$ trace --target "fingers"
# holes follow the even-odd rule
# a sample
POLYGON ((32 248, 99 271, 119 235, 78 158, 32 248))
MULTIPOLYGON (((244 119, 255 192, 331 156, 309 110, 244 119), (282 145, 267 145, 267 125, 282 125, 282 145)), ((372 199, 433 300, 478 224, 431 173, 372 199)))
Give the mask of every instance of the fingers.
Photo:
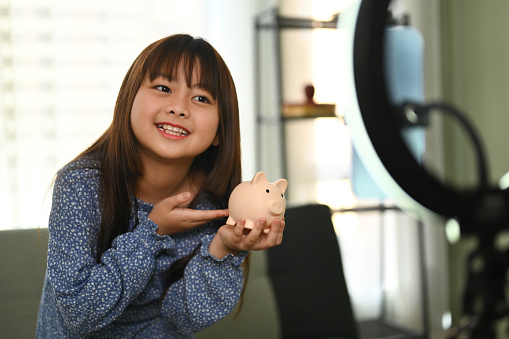
POLYGON ((282 241, 285 224, 284 220, 277 219, 277 218, 272 221, 268 229, 268 233, 263 232, 266 227, 266 219, 260 217, 255 225, 253 229, 250 233, 246 238, 248 244, 252 244, 251 249, 254 250, 262 250, 279 245, 282 241))
POLYGON ((266 218, 258 218, 252 228, 246 230, 245 226, 247 222, 245 219, 241 219, 234 225, 225 225, 219 229, 218 234, 222 241, 224 248, 237 250, 264 250, 281 244, 285 225, 284 220, 274 219, 268 226, 266 218), (268 232, 264 232, 264 229, 268 229, 268 232))
POLYGON ((196 210, 184 208, 184 209, 175 210, 175 214, 176 213, 180 214, 182 220, 188 223, 192 227, 193 227, 205 224, 213 220, 229 216, 228 215, 228 210, 196 210))
POLYGON ((278 219, 274 219, 271 224, 270 227, 269 231, 266 237, 266 246, 271 247, 277 246, 277 245, 281 244, 284 227, 284 221, 278 219))
POLYGON ((233 232, 233 236, 240 241, 241 237, 242 238, 244 231, 245 223, 246 225, 246 220, 244 219, 240 219, 235 226, 233 232))
POLYGON ((229 216, 228 215, 228 210, 203 210, 185 209, 185 211, 189 213, 190 217, 191 218, 199 222, 202 221, 211 221, 220 218, 229 216))
POLYGON ((284 230, 285 228, 285 222, 286 221, 282 220, 280 226, 277 239, 277 245, 280 245, 282 243, 284 230))
POLYGON ((249 249, 254 249, 253 246, 257 241, 260 237, 267 222, 268 221, 264 218, 258 218, 255 223, 252 230, 247 234, 244 241, 246 245, 249 249))
POLYGON ((171 196, 164 199, 159 202, 166 210, 170 211, 177 207, 184 204, 189 201, 191 197, 191 193, 189 192, 185 192, 172 196, 171 196))
POLYGON ((155 204, 151 212, 149 213, 148 218, 158 225, 156 233, 163 235, 169 235, 188 230, 203 225, 213 220, 229 216, 228 215, 228 209, 214 210, 196 210, 186 207, 192 198, 191 193, 185 192, 164 199, 155 204))
POLYGON ((191 193, 189 192, 184 192, 172 197, 169 198, 175 198, 172 200, 175 200, 175 205, 172 207, 177 207, 180 205, 184 204, 189 201, 189 200, 191 197, 191 193))

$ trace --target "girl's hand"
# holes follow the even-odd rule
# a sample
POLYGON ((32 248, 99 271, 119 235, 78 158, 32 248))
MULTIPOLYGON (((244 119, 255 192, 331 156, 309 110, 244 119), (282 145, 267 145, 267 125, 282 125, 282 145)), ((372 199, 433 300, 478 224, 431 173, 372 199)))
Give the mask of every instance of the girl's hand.
POLYGON ((268 221, 264 218, 258 218, 252 230, 246 233, 244 232, 244 228, 246 221, 242 219, 238 221, 236 225, 223 225, 218 231, 216 235, 210 244, 209 251, 213 256, 219 259, 230 253, 235 255, 242 250, 264 250, 279 245, 282 241, 285 224, 285 220, 273 219, 268 233, 262 232, 268 221))
POLYGON ((180 206, 186 204, 191 199, 191 195, 188 191, 162 200, 155 204, 151 212, 149 213, 148 218, 158 225, 156 233, 160 235, 170 235, 191 229, 207 223, 211 221, 219 218, 228 216, 228 210, 197 210, 181 207, 180 206))

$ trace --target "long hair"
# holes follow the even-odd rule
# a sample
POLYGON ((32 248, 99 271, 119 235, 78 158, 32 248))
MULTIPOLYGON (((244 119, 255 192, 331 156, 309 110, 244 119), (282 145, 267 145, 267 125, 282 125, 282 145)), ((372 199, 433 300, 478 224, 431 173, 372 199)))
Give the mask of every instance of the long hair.
POLYGON ((235 86, 229 70, 218 52, 205 40, 187 35, 180 34, 164 38, 151 44, 143 50, 130 67, 121 85, 115 106, 113 120, 110 126, 94 144, 77 157, 92 155, 100 157, 100 164, 102 199, 101 203, 102 211, 101 222, 94 252, 97 263, 105 251, 110 248, 113 240, 119 235, 129 231, 129 222, 131 218, 137 218, 137 213, 132 214, 137 182, 142 174, 142 170, 137 141, 133 132, 130 118, 132 105, 139 88, 147 76, 152 80, 161 74, 166 74, 170 80, 177 78, 179 69, 184 69, 188 86, 192 83, 193 72, 199 72, 200 86, 207 90, 218 104, 219 122, 217 133, 219 144, 211 147, 196 157, 190 169, 191 173, 201 173, 204 177, 201 191, 207 192, 224 205, 233 189, 241 180, 240 134, 238 101, 235 86))

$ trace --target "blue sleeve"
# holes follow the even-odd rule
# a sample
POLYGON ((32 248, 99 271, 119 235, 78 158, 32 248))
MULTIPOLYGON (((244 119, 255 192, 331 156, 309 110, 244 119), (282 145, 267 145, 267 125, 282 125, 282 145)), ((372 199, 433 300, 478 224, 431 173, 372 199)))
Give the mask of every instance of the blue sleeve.
POLYGON ((236 257, 230 254, 220 259, 214 257, 208 252, 209 245, 214 235, 208 235, 203 238, 203 242, 200 251, 188 264, 184 272, 184 277, 170 286, 162 306, 162 313, 173 325, 178 327, 178 331, 184 334, 190 334, 195 333, 211 325, 226 316, 234 307, 239 300, 243 284, 243 273, 241 265, 247 255, 248 251, 241 251, 236 257))
POLYGON ((122 234, 113 241, 111 248, 104 253, 98 265, 92 253, 92 244, 95 240, 99 220, 98 216, 98 190, 87 180, 72 180, 64 175, 57 179, 54 187, 52 208, 49 227, 50 235, 48 258, 48 279, 54 291, 58 309, 68 329, 76 333, 89 333, 107 325, 119 316, 129 304, 146 286, 155 268, 156 256, 163 248, 173 248, 173 240, 167 236, 160 236, 155 233, 156 226, 144 216, 140 216, 140 223, 134 231, 122 234))

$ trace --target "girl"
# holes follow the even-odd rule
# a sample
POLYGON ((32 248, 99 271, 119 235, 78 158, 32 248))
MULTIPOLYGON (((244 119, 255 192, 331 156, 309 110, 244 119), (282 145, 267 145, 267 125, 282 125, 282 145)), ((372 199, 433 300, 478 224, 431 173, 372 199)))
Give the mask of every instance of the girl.
POLYGON ((234 226, 224 225, 228 196, 241 179, 239 122, 237 98, 233 80, 225 63, 213 47, 203 40, 186 35, 175 35, 155 42, 142 51, 128 71, 119 91, 112 124, 92 146, 58 172, 54 185, 52 209, 49 222, 50 235, 47 271, 39 312, 37 338, 186 338, 217 321, 229 313, 239 300, 243 286, 243 272, 241 266, 249 250, 263 250, 281 243, 285 221, 276 220, 269 225, 261 217, 252 231, 244 232, 245 221, 241 220, 234 226), (266 226, 271 228, 267 234, 261 231, 266 226))

